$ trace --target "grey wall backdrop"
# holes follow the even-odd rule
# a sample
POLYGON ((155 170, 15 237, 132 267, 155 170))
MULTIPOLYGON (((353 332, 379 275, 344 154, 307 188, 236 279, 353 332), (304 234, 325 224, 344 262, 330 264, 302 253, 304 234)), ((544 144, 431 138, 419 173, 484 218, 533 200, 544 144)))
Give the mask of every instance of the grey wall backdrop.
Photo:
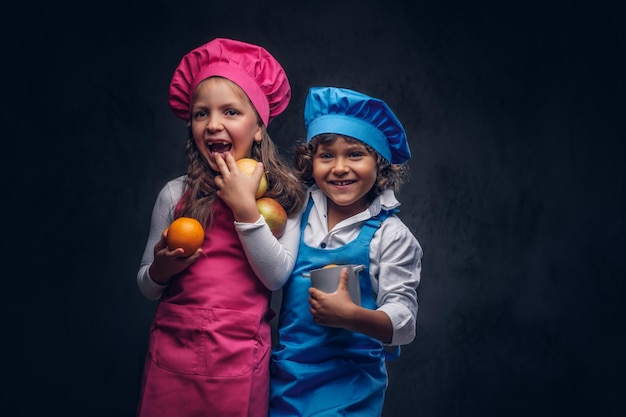
POLYGON ((139 294, 134 279, 147 236, 152 205, 162 184, 185 169, 185 128, 167 106, 168 85, 175 66, 187 51, 215 37, 229 37, 263 45, 285 66, 294 92, 289 109, 270 125, 270 133, 286 154, 303 134, 302 109, 308 86, 334 85, 357 89, 386 100, 405 124, 413 153, 410 183, 400 192, 401 216, 423 244, 424 253, 417 337, 396 362, 389 363, 390 380, 384 416, 487 416, 622 415, 624 331, 622 300, 625 272, 624 27, 619 9, 596 2, 585 7, 549 2, 485 3, 334 1, 193 2, 179 1, 23 4, 5 15, 4 72, 5 135, 5 230, 3 237, 4 380, 1 408, 6 416, 37 416, 55 412, 65 416, 133 416, 154 305, 139 294))

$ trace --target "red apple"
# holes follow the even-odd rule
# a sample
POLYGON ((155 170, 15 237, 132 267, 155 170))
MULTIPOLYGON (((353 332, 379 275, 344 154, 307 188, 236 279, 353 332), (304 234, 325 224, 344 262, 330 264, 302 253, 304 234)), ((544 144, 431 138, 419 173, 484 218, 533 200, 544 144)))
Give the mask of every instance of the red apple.
POLYGON ((264 218, 272 233, 276 238, 280 238, 284 233, 287 220, 287 214, 285 210, 274 198, 265 197, 257 199, 256 204, 260 213, 264 218))
MULTIPOLYGON (((252 175, 258 161, 251 158, 243 158, 236 161, 238 167, 241 172, 247 175, 252 175)), ((265 173, 263 173, 260 182, 258 189, 255 196, 256 199, 262 197, 265 193, 268 187, 267 179, 265 173)))

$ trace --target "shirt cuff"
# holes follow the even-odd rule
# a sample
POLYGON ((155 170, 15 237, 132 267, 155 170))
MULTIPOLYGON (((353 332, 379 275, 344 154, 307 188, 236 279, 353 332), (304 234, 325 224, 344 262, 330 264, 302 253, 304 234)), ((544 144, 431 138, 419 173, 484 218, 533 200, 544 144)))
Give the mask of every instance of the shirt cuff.
POLYGON ((235 221, 234 223, 237 230, 243 232, 260 228, 261 227, 266 223, 263 217, 263 216, 260 215, 258 220, 254 223, 247 223, 235 221))
POLYGON ((156 300, 160 298, 164 290, 169 284, 160 284, 153 280, 150 276, 149 272, 149 268, 146 267, 144 272, 140 276, 141 281, 139 285, 141 291, 143 295, 149 299, 156 300))
POLYGON ((377 309, 386 313, 389 317, 392 323, 393 329, 393 334, 391 342, 387 345, 403 345, 411 343, 415 336, 415 320, 412 315, 404 306, 396 304, 385 304, 377 309))

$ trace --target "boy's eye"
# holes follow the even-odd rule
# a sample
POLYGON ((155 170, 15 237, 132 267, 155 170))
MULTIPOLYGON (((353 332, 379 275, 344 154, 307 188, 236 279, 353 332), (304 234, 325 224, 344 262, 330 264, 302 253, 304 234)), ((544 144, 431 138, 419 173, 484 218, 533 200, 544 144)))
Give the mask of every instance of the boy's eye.
POLYGON ((351 152, 349 155, 350 158, 358 158, 364 156, 364 154, 362 152, 358 151, 353 151, 355 152, 351 152))

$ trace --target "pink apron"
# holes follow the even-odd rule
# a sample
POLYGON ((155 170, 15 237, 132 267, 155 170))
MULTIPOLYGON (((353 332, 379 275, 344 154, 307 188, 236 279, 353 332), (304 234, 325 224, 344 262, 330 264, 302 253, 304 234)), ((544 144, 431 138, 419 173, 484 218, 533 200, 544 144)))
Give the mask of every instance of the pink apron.
POLYGON ((269 307, 271 293, 258 279, 250 267, 234 227, 232 212, 219 198, 216 203, 213 227, 205 232, 203 247, 205 255, 185 271, 172 279, 159 303, 151 330, 137 413, 138 417, 246 417, 267 416, 269 392, 269 352, 271 345, 271 334, 269 320, 273 314, 269 307))

